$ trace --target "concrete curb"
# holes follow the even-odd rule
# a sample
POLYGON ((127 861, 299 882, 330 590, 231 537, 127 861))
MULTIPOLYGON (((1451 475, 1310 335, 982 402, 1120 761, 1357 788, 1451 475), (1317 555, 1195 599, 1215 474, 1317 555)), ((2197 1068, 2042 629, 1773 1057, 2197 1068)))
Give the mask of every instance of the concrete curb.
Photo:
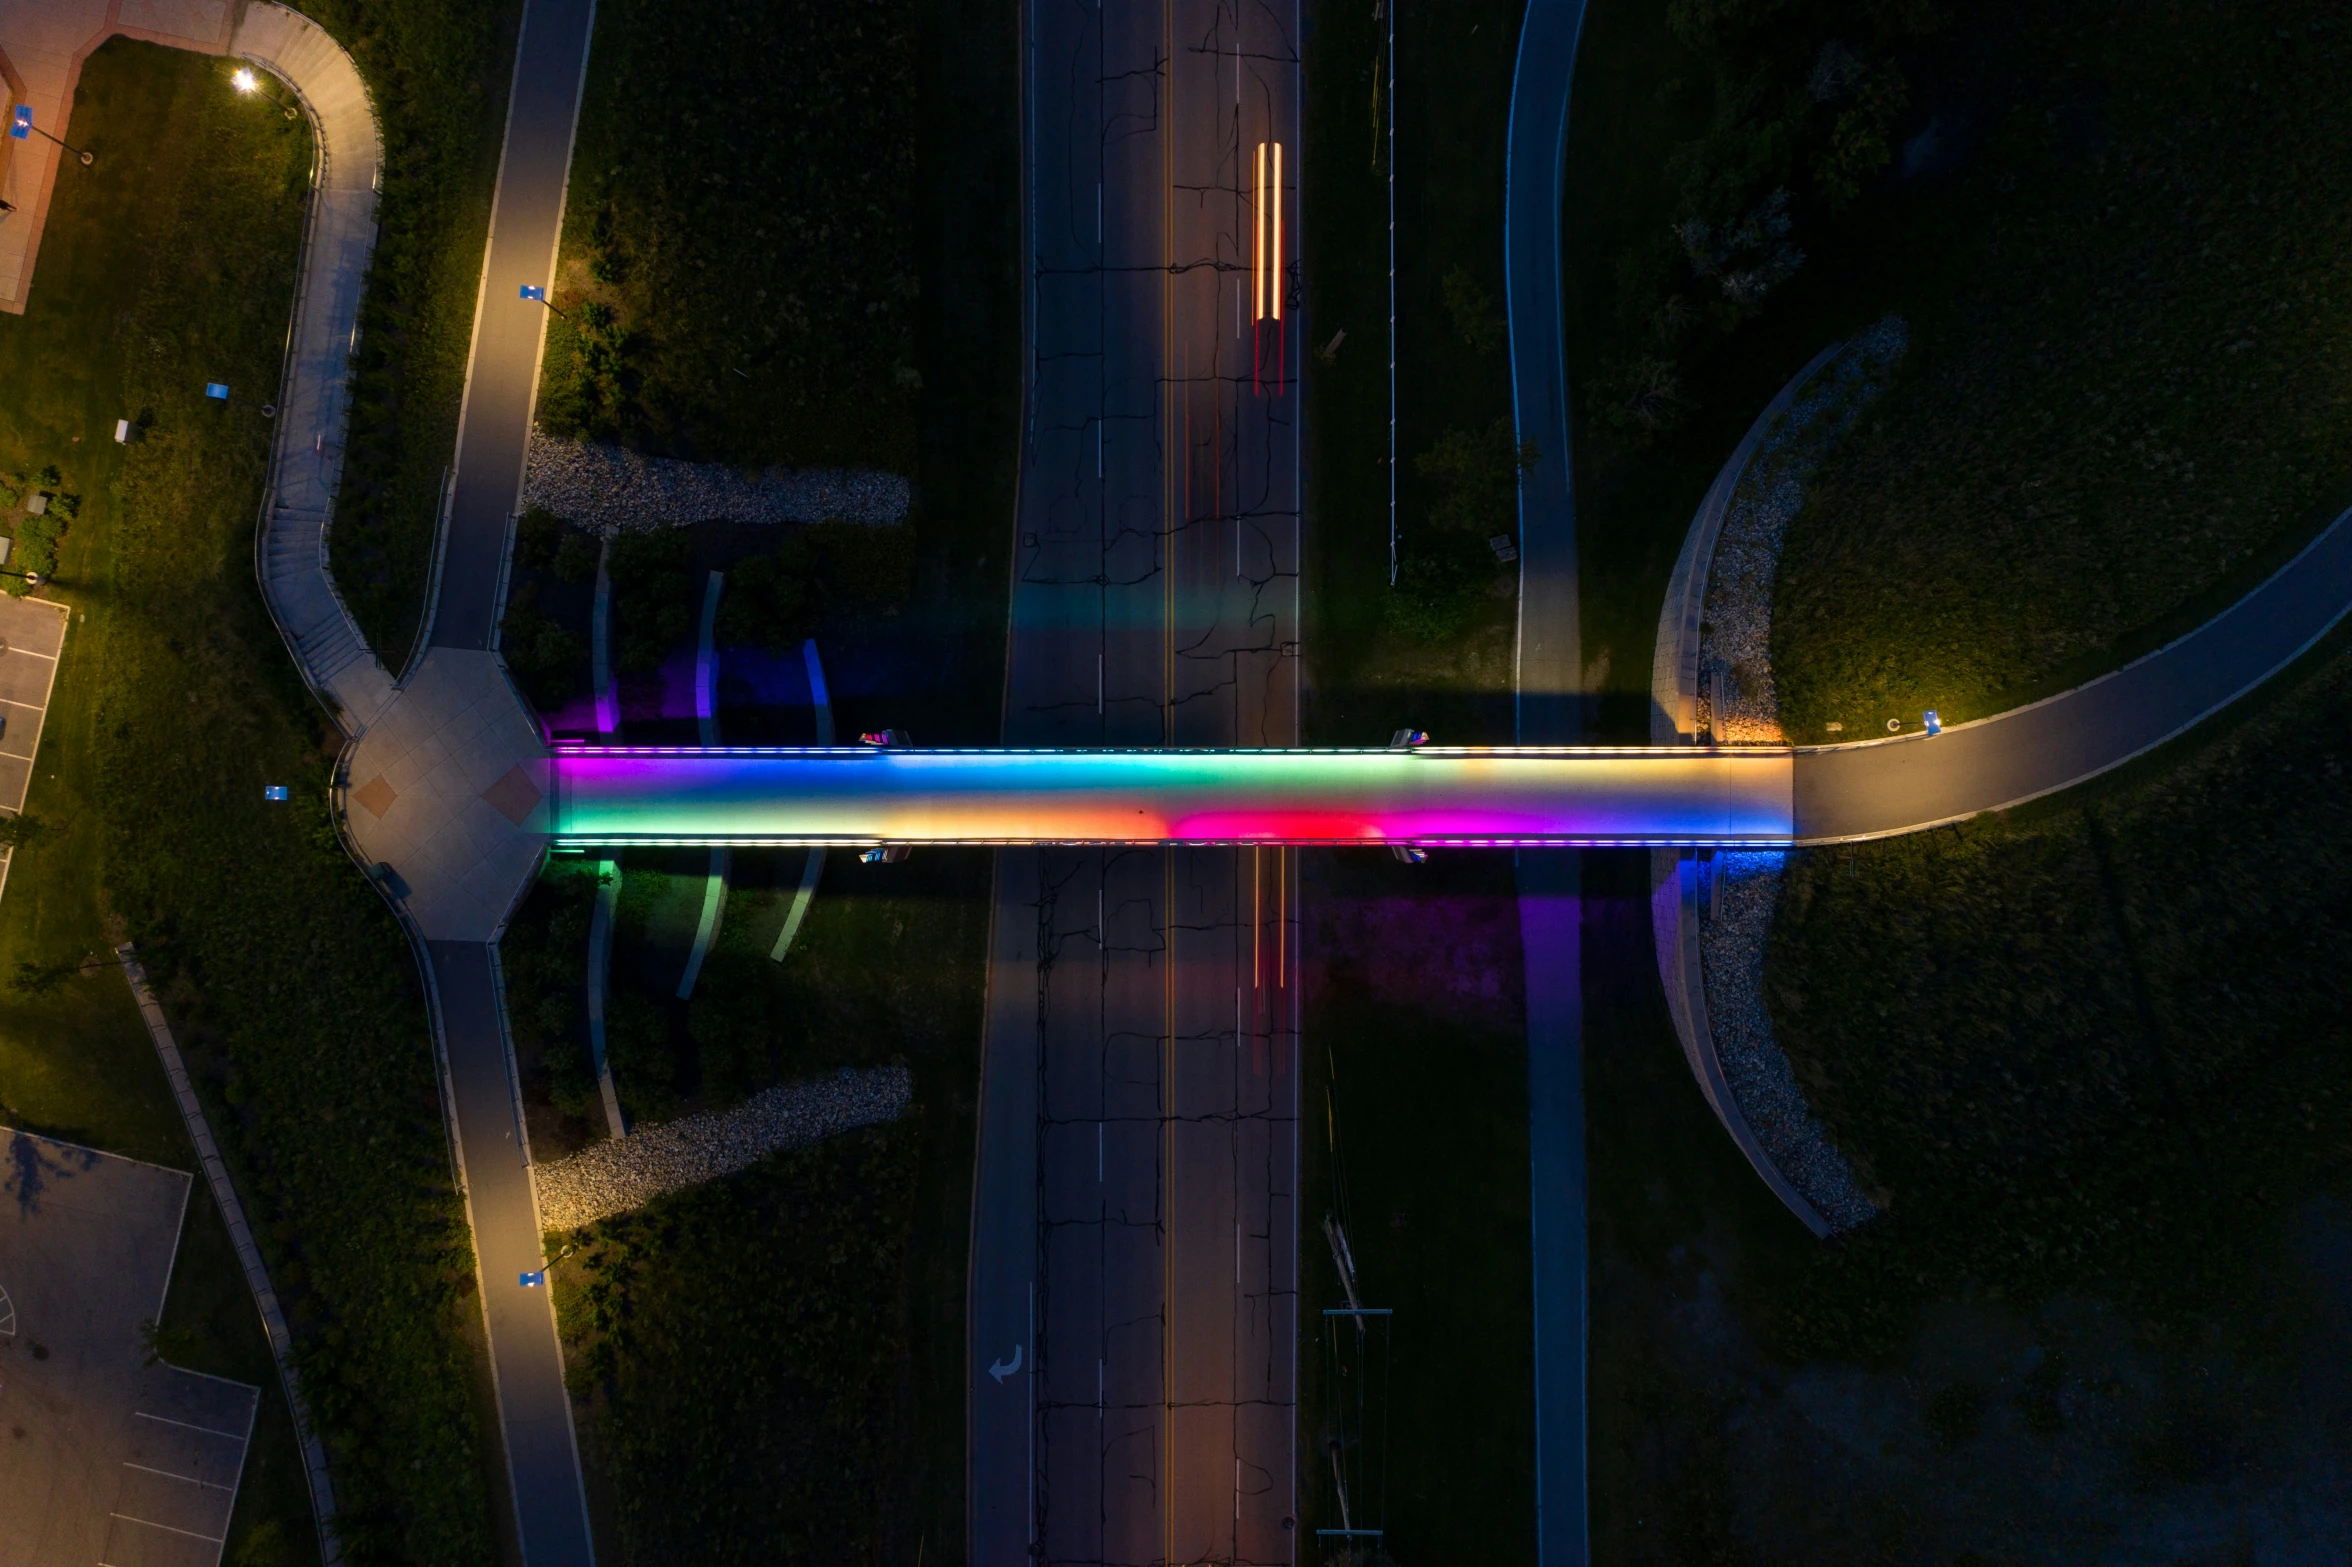
POLYGON ((155 1000, 130 943, 115 949, 126 979, 157 1049, 208 1184, 219 1207, 262 1320, 294 1422, 303 1457, 323 1562, 332 1567, 341 1562, 340 1543, 334 1531, 335 1501, 325 1455, 293 1362, 290 1332, 237 1193, 160 1005, 155 1000))
MULTIPOLYGON (((1728 1085, 1708 1019, 1699 941, 1695 850, 1652 850, 1652 902, 1654 941, 1661 982, 1683 1052, 1703 1097, 1756 1173, 1798 1220, 1820 1239, 1832 1234, 1832 1226, 1781 1172, 1748 1123, 1728 1085)), ((1764 440, 1810 382, 1848 347, 1843 341, 1829 345, 1806 364, 1760 413, 1723 466, 1697 511, 1666 591, 1653 658, 1651 737, 1653 744, 1702 743, 1696 724, 1700 632, 1712 559, 1733 496, 1764 440)))

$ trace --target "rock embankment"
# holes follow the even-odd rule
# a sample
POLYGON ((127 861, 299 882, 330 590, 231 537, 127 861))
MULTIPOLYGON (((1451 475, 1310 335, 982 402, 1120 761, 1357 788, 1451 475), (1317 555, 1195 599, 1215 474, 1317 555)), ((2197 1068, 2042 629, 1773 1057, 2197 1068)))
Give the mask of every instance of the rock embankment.
POLYGON ((911 1101, 911 1073, 904 1066, 858 1071, 770 1088, 732 1109, 698 1114, 644 1128, 535 1168, 541 1223, 548 1230, 571 1230, 640 1206, 660 1196, 732 1174, 781 1149, 804 1145, 852 1128, 895 1120, 911 1101))
POLYGON ((619 447, 552 437, 532 432, 524 488, 525 507, 541 507, 581 527, 606 534, 719 521, 770 523, 841 521, 888 525, 904 520, 912 503, 912 485, 905 476, 877 471, 769 469, 750 471, 727 465, 648 457, 619 447))
POLYGON ((1699 722, 1701 732, 1728 743, 1784 744, 1771 665, 1772 609, 1778 562, 1788 525, 1803 504, 1805 485, 1838 441, 1879 397, 1908 346, 1908 327, 1899 317, 1889 316, 1852 341, 1808 383, 1756 449, 1729 505, 1708 574, 1699 663, 1699 722))
POLYGON ((1712 897, 1702 897, 1700 939, 1707 1014, 1724 1079, 1755 1136, 1784 1178, 1809 1200, 1834 1230, 1850 1229, 1874 1217, 1878 1209, 1860 1189, 1847 1162, 1812 1113, 1787 1058, 1775 1040, 1762 989, 1764 957, 1782 880, 1782 852, 1719 852, 1707 868, 1712 897))

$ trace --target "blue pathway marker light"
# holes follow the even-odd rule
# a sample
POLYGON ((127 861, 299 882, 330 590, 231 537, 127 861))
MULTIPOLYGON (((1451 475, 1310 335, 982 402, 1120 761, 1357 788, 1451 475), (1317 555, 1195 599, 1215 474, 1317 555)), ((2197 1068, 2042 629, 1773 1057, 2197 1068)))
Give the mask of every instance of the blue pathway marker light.
POLYGON ((1936 710, 1926 710, 1923 714, 1924 726, 1928 735, 1933 736, 1940 734, 1941 730, 1940 716, 1936 710))
POLYGON ((32 108, 28 105, 16 105, 14 110, 8 133, 11 138, 20 140, 28 138, 32 127, 32 108))
POLYGON ((520 300, 526 301, 546 302, 546 294, 544 286, 524 284, 520 288, 520 300))
POLYGON ((265 801, 272 802, 287 802, 290 798, 290 792, 288 786, 280 785, 267 785, 264 791, 265 801))
POLYGON ((224 401, 229 399, 230 389, 226 384, 207 382, 205 388, 206 399, 224 401))
POLYGON ((536 1287, 544 1287, 546 1282, 545 1271, 536 1271, 524 1272, 520 1273, 520 1286, 525 1288, 536 1287))

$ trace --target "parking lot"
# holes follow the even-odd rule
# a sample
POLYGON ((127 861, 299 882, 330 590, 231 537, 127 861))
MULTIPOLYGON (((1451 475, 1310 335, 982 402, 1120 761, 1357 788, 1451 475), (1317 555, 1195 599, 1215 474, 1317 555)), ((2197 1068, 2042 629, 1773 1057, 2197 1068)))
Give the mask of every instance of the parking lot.
POLYGON ((257 1388, 147 1362, 140 1324, 159 1318, 192 1180, 188 1174, 0 1128, 0 1557, 9 1567, 217 1567, 259 1401, 257 1388))
MULTIPOLYGON (((65 606, 37 599, 0 596, 0 815, 22 811, 32 777, 35 756, 62 649, 69 612, 65 606)), ((9 850, 0 845, 0 894, 5 892, 9 850)))

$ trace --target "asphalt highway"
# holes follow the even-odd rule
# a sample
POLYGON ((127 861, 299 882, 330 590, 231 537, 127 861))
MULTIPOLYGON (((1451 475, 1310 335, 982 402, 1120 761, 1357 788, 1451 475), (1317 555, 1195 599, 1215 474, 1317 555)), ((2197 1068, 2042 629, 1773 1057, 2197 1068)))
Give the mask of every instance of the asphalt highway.
MULTIPOLYGON (((1280 849, 1007 850, 999 859, 971 1271, 970 1544, 974 1563, 1292 1562, 1298 1559, 1295 1409, 1298 1077, 1294 857, 1280 849)), ((1099 9, 1089 0, 1044 0, 1030 9, 1026 72, 1032 354, 1008 679, 1006 742, 1017 745, 1282 746, 1296 742, 1299 509, 1299 6, 1189 0, 1099 9)))

